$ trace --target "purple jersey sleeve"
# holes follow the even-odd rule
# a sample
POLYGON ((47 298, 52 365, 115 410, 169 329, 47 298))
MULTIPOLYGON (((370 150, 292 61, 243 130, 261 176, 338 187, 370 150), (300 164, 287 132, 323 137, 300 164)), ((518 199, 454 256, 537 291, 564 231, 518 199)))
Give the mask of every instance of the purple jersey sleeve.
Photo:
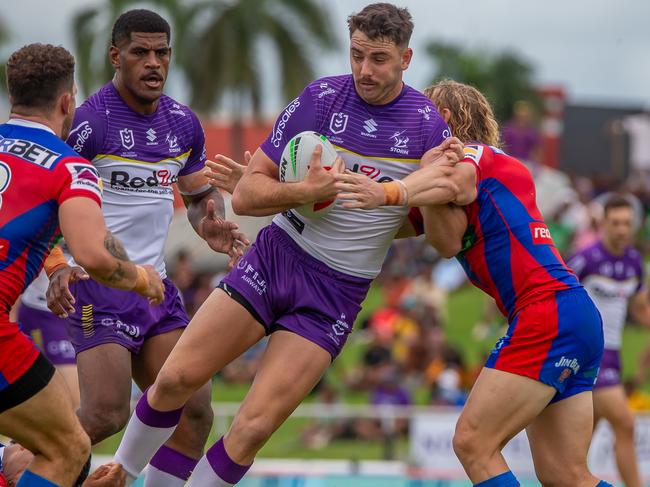
POLYGON ((191 112, 194 134, 194 141, 192 147, 191 152, 185 165, 179 172, 179 176, 183 176, 191 174, 204 168, 207 157, 206 155, 205 136, 203 129, 200 122, 195 114, 191 112))
POLYGON ((451 132, 448 126, 441 117, 432 117, 433 122, 431 131, 429 136, 426 140, 425 145, 425 150, 428 150, 439 145, 446 139, 451 136, 451 132))
POLYGON ((318 130, 316 111, 311 93, 308 86, 299 96, 288 104, 276 120, 272 131, 260 147, 265 154, 278 165, 280 162, 282 153, 287 142, 294 136, 302 131, 311 130, 318 130))
POLYGON ((66 142, 71 147, 79 154, 86 159, 91 161, 101 152, 106 134, 107 129, 105 116, 100 116, 97 111, 86 105, 82 105, 81 107, 77 108, 71 130, 66 142))

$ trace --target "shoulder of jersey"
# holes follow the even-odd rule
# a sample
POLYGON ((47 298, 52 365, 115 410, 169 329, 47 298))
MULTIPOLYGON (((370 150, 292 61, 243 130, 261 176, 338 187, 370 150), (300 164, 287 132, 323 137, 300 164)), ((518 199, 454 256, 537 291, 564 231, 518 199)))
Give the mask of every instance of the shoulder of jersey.
POLYGON ((340 75, 336 76, 331 76, 320 78, 311 82, 307 87, 316 101, 323 100, 328 98, 335 99, 338 94, 345 89, 352 79, 351 75, 340 75))
POLYGON ((169 114, 176 115, 180 117, 185 117, 189 119, 196 117, 195 113, 186 105, 179 102, 167 95, 163 94, 161 98, 161 102, 163 103, 164 110, 166 110, 169 114))
POLYGON ((464 152, 464 159, 466 160, 468 159, 472 161, 476 164, 479 164, 479 162, 483 156, 484 150, 484 146, 480 145, 466 145, 463 150, 464 152))

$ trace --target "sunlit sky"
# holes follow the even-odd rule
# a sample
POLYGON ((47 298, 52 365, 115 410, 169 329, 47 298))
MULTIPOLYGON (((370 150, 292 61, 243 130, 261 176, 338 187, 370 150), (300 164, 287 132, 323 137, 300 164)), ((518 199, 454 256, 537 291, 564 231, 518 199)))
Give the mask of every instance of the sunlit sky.
MULTIPOLYGON (((425 87, 435 69, 423 53, 423 46, 430 38, 456 43, 467 48, 494 51, 506 49, 514 50, 534 65, 536 83, 562 86, 573 103, 637 106, 650 105, 650 35, 647 28, 650 15, 650 0, 548 0, 544 2, 513 0, 401 0, 394 3, 409 8, 416 23, 411 45, 415 54, 413 62, 405 77, 406 82, 417 88, 425 87)), ((8 52, 29 42, 48 42, 73 48, 70 21, 75 12, 84 7, 104 3, 96 0, 2 0, 12 7, 3 9, 1 15, 11 32, 10 44, 4 49, 8 52)), ((346 16, 370 2, 354 0, 319 0, 331 12, 332 24, 341 40, 337 52, 317 56, 316 76, 340 74, 348 71, 346 16)), ((265 112, 272 114, 280 108, 276 79, 271 73, 268 78, 265 112)), ((167 90, 181 101, 187 101, 181 82, 175 78, 167 90)), ((273 70, 273 66, 267 62, 266 70, 273 70)))

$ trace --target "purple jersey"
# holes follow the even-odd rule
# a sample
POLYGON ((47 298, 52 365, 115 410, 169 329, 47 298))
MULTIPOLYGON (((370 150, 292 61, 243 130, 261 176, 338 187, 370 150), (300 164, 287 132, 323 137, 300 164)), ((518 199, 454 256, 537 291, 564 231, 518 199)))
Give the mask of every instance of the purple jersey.
POLYGON ((108 228, 123 242, 131 260, 137 263, 154 265, 164 278, 166 274, 163 258, 163 250, 173 212, 173 184, 179 176, 187 175, 202 169, 205 162, 205 142, 202 128, 195 114, 188 108, 164 95, 160 98, 156 112, 150 115, 137 114, 126 105, 110 81, 77 109, 68 144, 96 167, 103 180, 103 209, 108 228))
POLYGON ((605 344, 605 348, 616 350, 620 349, 622 336, 622 330, 626 318, 629 299, 642 289, 644 284, 644 273, 640 253, 632 247, 628 247, 622 255, 616 256, 608 252, 601 240, 581 250, 569 260, 568 264, 574 271, 598 308, 603 318, 605 344))
MULTIPOLYGON (((334 146, 349 170, 362 173, 380 182, 403 178, 418 168, 421 157, 427 150, 440 144, 451 132, 429 99, 406 84, 397 98, 385 105, 371 105, 363 101, 356 92, 351 74, 318 79, 308 85, 298 98, 289 103, 277 119, 272 132, 261 146, 266 155, 278 165, 285 145, 297 133, 309 130, 325 135, 334 146)), ((274 222, 289 234, 294 241, 306 252, 340 272, 364 278, 374 278, 380 270, 389 246, 408 213, 407 207, 382 207, 372 210, 345 210, 338 201, 328 214, 319 218, 310 219, 290 210, 275 217, 274 222)))

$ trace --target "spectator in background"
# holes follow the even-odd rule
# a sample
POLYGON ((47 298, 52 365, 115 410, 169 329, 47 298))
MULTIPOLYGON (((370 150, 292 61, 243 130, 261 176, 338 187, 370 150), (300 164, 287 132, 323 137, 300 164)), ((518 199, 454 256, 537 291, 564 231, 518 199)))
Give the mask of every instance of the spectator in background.
POLYGON ((517 101, 514 106, 512 119, 504 124, 502 131, 502 138, 505 151, 510 155, 524 162, 540 162, 540 138, 539 131, 535 124, 534 119, 533 110, 530 103, 526 101, 517 101))

